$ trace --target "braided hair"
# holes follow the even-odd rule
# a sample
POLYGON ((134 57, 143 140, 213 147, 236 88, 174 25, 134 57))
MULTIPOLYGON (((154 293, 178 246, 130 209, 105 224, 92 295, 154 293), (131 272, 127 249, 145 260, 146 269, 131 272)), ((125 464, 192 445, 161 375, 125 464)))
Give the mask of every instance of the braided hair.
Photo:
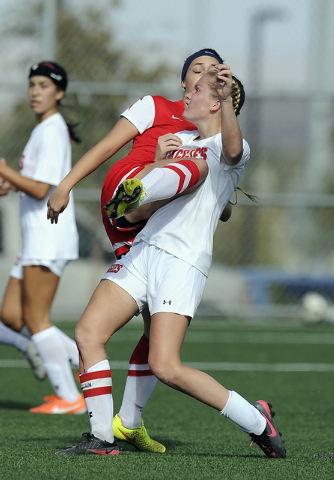
POLYGON ((245 93, 243 85, 238 78, 232 75, 232 83, 231 94, 233 102, 233 106, 236 117, 240 114, 240 111, 245 101, 245 93))

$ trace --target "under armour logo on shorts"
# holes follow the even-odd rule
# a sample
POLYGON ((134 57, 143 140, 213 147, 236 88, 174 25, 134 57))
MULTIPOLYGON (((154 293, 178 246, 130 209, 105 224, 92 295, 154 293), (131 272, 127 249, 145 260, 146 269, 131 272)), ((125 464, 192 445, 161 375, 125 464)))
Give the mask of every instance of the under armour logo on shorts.
POLYGON ((163 304, 167 304, 171 305, 172 301, 171 300, 167 301, 165 300, 164 299, 163 304))

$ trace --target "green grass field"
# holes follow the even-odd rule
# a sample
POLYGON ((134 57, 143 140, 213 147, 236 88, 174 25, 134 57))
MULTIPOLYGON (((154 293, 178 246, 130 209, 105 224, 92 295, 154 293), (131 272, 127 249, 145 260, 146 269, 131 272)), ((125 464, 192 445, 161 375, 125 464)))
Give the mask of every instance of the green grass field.
MULTIPOLYGON (((57 450, 82 441, 81 434, 89 430, 88 415, 43 416, 31 414, 27 409, 41 403, 43 396, 53 393, 49 381, 37 382, 14 348, 0 345, 0 421, 1 435, 0 458, 0 476, 1 480, 20 479, 121 479, 151 480, 216 479, 271 479, 334 479, 334 389, 333 385, 334 365, 333 351, 334 343, 334 325, 317 325, 309 326, 283 323, 254 323, 196 319, 190 327, 182 353, 183 361, 208 372, 226 387, 236 391, 252 402, 259 399, 270 401, 276 412, 276 424, 286 442, 287 456, 285 460, 268 459, 256 445, 249 449, 250 438, 236 426, 208 407, 159 383, 147 404, 143 417, 147 428, 152 437, 164 443, 167 449, 166 454, 151 454, 135 451, 130 445, 122 444, 119 457, 66 457, 54 455, 57 450)), ((107 345, 112 368, 115 411, 119 408, 125 383, 127 362, 141 332, 141 325, 137 322, 124 327, 107 345)), ((58 326, 72 337, 74 322, 57 322, 58 326)))

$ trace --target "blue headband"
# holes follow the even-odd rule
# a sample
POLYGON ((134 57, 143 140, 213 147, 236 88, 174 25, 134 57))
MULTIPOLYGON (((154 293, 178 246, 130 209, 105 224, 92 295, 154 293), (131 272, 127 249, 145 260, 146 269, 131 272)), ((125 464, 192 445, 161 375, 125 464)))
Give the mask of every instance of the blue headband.
POLYGON ((223 61, 221 57, 215 52, 214 52, 209 49, 203 49, 197 52, 196 52, 190 56, 186 59, 182 70, 181 77, 181 81, 184 81, 187 72, 189 67, 192 62, 192 61, 201 56, 209 56, 215 58, 219 63, 223 63, 223 61))

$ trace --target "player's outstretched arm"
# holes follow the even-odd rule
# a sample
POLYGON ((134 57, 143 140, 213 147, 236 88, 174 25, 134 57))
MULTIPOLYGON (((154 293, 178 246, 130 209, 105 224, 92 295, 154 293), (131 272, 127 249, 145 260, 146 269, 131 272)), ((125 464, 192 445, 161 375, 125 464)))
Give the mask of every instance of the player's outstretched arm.
POLYGON ((116 153, 139 133, 136 127, 126 118, 122 117, 111 131, 97 144, 79 159, 68 174, 53 192, 50 197, 47 204, 48 205, 47 218, 53 223, 57 223, 59 214, 64 211, 68 204, 70 191, 84 178, 90 174, 116 153))

